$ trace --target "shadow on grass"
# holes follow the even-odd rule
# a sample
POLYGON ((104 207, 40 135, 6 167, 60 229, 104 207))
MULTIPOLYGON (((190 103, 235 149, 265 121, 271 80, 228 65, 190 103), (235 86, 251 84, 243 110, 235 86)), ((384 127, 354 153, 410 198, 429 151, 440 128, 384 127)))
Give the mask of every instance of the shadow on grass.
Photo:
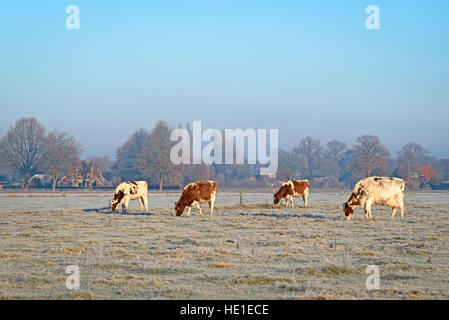
POLYGON ((97 213, 114 216, 112 215, 134 215, 138 216, 141 215, 146 216, 150 216, 154 215, 154 214, 150 212, 132 211, 123 212, 119 211, 114 211, 110 210, 107 206, 102 208, 82 209, 83 212, 92 213, 92 212, 97 213))
POLYGON ((275 213, 262 213, 264 212, 258 213, 250 213, 240 212, 239 214, 243 216, 264 217, 285 218, 307 218, 316 219, 331 220, 335 220, 335 218, 333 217, 327 217, 322 215, 304 214, 285 214, 279 213, 281 214, 275 213))

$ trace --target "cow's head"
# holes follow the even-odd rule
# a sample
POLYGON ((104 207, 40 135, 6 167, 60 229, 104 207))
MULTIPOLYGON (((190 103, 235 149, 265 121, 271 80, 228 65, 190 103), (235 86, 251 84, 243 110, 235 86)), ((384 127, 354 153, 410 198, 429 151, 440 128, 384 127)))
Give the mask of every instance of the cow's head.
POLYGON ((288 195, 288 189, 291 187, 288 185, 282 185, 277 192, 273 188, 273 202, 274 204, 278 204, 287 193, 288 195))
POLYGON ((125 194, 124 193, 122 190, 120 190, 114 194, 114 199, 109 202, 110 208, 111 210, 115 211, 118 205, 119 205, 125 194))
POLYGON ((348 221, 352 218, 354 210, 354 206, 351 205, 347 202, 343 204, 343 208, 345 215, 344 219, 348 221))
POLYGON ((345 214, 345 220, 349 221, 352 218, 354 211, 355 208, 361 205, 361 199, 366 195, 365 191, 361 188, 360 187, 357 191, 352 193, 349 199, 346 203, 343 204, 343 210, 345 214))
POLYGON ((280 198, 278 194, 274 188, 273 190, 273 202, 274 204, 278 204, 280 200, 280 198))
POLYGON ((109 200, 110 209, 114 211, 115 211, 118 205, 118 204, 115 200, 111 200, 110 202, 109 200))
POLYGON ((175 205, 175 210, 176 216, 181 216, 186 206, 187 205, 180 203, 179 201, 174 203, 175 205))

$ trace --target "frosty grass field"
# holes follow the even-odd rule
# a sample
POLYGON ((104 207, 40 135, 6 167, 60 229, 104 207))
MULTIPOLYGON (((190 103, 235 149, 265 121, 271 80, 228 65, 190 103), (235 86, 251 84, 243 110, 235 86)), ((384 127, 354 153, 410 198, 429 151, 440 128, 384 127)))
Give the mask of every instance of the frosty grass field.
POLYGON ((351 299, 355 298, 432 299, 449 299, 449 256, 448 241, 449 193, 406 193, 405 221, 401 222, 398 216, 390 222, 390 208, 373 206, 374 221, 365 221, 362 209, 356 211, 353 220, 348 222, 343 219, 342 204, 350 194, 322 193, 311 191, 309 208, 303 208, 302 199, 297 198, 293 209, 272 205, 272 193, 244 193, 244 206, 239 206, 239 195, 235 193, 218 193, 215 214, 210 218, 208 205, 203 205, 203 217, 194 209, 191 217, 174 217, 173 203, 179 198, 179 193, 159 194, 149 193, 150 214, 141 214, 137 201, 132 201, 129 214, 110 216, 105 208, 113 192, 59 193, 0 193, 0 298, 5 299, 294 299, 351 299), (78 265, 80 270, 80 290, 68 290, 65 285, 67 276, 65 270, 67 265, 78 265), (369 264, 380 268, 380 290, 367 290, 364 284, 368 275, 364 272, 369 264))

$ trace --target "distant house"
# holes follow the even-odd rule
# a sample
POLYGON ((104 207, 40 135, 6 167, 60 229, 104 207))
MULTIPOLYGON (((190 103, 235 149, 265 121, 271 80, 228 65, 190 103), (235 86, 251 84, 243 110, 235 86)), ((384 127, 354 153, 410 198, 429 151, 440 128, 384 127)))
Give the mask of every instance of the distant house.
POLYGON ((322 177, 315 177, 313 180, 314 184, 312 185, 316 188, 333 188, 337 187, 342 188, 344 187, 344 183, 339 181, 335 178, 324 176, 325 177, 321 176, 322 177))
POLYGON ((323 181, 327 179, 327 177, 314 177, 313 179, 314 185, 318 185, 322 183, 323 181))
POLYGON ((51 186, 52 181, 52 177, 50 175, 46 174, 34 174, 29 181, 29 186, 32 187, 47 187, 51 186))
POLYGON ((425 182, 428 182, 438 176, 436 171, 430 166, 420 166, 419 168, 418 166, 418 171, 420 179, 425 182))
POLYGON ((437 172, 430 166, 420 166, 413 168, 408 169, 402 165, 396 170, 395 174, 399 176, 405 180, 409 189, 417 189, 427 185, 430 181, 438 176, 437 172))
POLYGON ((92 163, 88 161, 82 160, 80 162, 80 166, 72 168, 67 175, 62 177, 58 182, 58 187, 84 188, 99 187, 111 187, 112 183, 105 178, 100 170, 92 163))

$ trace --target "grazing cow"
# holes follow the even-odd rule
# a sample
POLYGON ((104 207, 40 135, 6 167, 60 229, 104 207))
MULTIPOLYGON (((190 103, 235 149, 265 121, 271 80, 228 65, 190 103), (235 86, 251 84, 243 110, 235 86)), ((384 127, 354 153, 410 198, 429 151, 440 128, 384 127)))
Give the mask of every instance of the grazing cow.
POLYGON ((286 202, 286 206, 287 208, 290 200, 293 208, 293 198, 296 197, 302 196, 304 203, 305 207, 307 207, 309 192, 310 184, 308 180, 289 180, 284 182, 283 182, 281 186, 277 192, 273 188, 274 196, 274 204, 277 204, 284 198, 286 202))
POLYGON ((399 178, 387 177, 370 177, 360 180, 355 186, 353 192, 347 202, 343 206, 346 221, 351 219, 355 208, 359 206, 364 208, 365 212, 365 219, 372 219, 371 210, 372 204, 386 205, 392 207, 391 219, 393 219, 399 206, 401 214, 401 219, 404 219, 404 202, 403 202, 405 187, 405 181, 399 178))
POLYGON ((148 201, 147 197, 148 191, 148 185, 146 181, 128 181, 120 184, 116 187, 113 200, 110 203, 110 208, 115 211, 118 206, 122 203, 122 212, 126 212, 128 208, 129 201, 138 199, 143 212, 145 205, 145 212, 148 212, 148 201))
POLYGON ((210 209, 210 215, 212 215, 214 207, 217 191, 217 183, 214 181, 202 181, 188 184, 184 189, 180 198, 175 204, 175 208, 176 216, 181 216, 186 206, 188 209, 187 216, 190 216, 190 212, 193 206, 197 205, 201 216, 202 214, 200 203, 209 203, 210 209))

